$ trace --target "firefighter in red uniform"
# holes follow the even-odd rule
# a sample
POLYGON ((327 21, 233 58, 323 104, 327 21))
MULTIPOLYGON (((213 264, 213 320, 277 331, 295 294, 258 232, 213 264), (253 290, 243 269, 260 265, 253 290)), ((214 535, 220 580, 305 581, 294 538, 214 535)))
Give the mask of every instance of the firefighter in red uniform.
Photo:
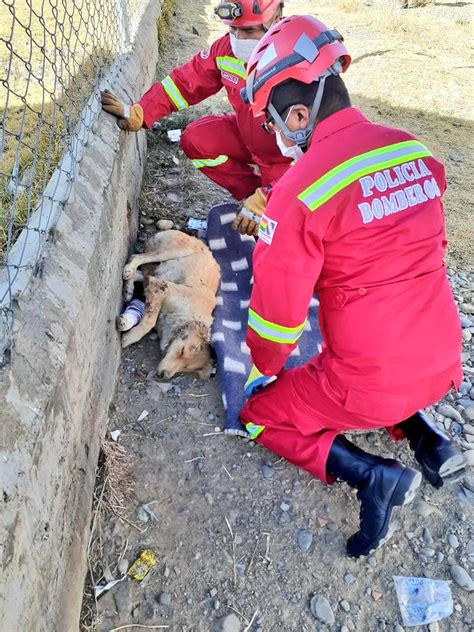
POLYGON ((357 490, 361 505, 360 530, 348 539, 347 550, 353 556, 367 555, 390 537, 392 510, 412 499, 421 479, 421 473, 392 460, 365 453, 342 436, 343 431, 386 427, 393 438, 407 438, 427 478, 436 488, 463 475, 466 463, 459 449, 418 410, 434 403, 462 380, 460 322, 443 263, 446 245, 442 198, 445 187, 444 168, 423 144, 406 132, 371 123, 358 109, 352 107, 340 74, 351 62, 340 35, 310 16, 292 16, 276 24, 259 43, 250 60, 244 98, 250 101, 255 116, 266 112, 267 123, 283 152, 299 160, 272 189, 261 224, 254 259, 254 284, 250 302, 247 341, 254 365, 247 384, 248 399, 241 417, 253 439, 329 484, 339 477, 357 490), (320 324, 324 342, 322 352, 303 366, 290 370, 281 370, 304 329, 309 303, 315 291, 320 303, 320 324), (253 395, 256 386, 266 387, 253 395))
POLYGON ((172 113, 198 103, 224 88, 235 113, 203 117, 188 125, 181 136, 181 148, 197 168, 212 180, 229 191, 237 200, 243 201, 242 210, 234 223, 234 228, 248 234, 257 234, 259 219, 264 210, 269 186, 285 173, 291 162, 280 153, 274 141, 262 129, 263 116, 254 118, 250 107, 241 100, 240 93, 245 84, 246 64, 254 47, 274 22, 280 19, 283 3, 279 0, 241 0, 237 2, 220 3, 214 10, 229 28, 229 32, 211 45, 209 50, 196 54, 190 61, 175 69, 161 81, 156 83, 132 106, 126 105, 108 91, 101 92, 102 108, 119 118, 119 126, 125 131, 137 131, 172 113))

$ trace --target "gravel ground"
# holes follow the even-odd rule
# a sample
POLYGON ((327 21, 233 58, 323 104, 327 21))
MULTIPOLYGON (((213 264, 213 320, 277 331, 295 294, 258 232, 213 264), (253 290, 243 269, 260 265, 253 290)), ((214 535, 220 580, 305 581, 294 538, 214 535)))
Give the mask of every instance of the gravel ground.
MULTIPOLYGON (((124 352, 115 402, 110 411, 109 432, 121 430, 118 441, 130 459, 131 474, 115 469, 115 488, 123 491, 132 479, 134 490, 112 510, 101 507, 100 494, 104 480, 98 480, 98 498, 91 561, 95 584, 121 577, 144 548, 156 552, 157 562, 142 582, 127 578, 101 597, 95 606, 88 581, 85 591, 83 630, 109 631, 127 625, 138 632, 145 626, 164 626, 174 632, 271 632, 327 630, 370 632, 383 630, 404 631, 392 578, 398 575, 452 579, 454 613, 429 630, 474 631, 472 599, 474 560, 474 476, 451 488, 437 491, 424 482, 417 500, 400 514, 399 527, 392 541, 371 557, 353 561, 345 556, 345 541, 358 527, 358 504, 352 491, 345 484, 325 485, 252 443, 221 434, 223 415, 218 380, 201 381, 191 376, 178 376, 170 382, 159 381, 155 373, 159 359, 156 337, 153 333, 124 352)), ((205 217, 209 206, 226 200, 225 193, 192 169, 177 146, 166 141, 166 129, 185 125, 189 113, 176 116, 149 132, 149 154, 141 202, 142 222, 137 248, 155 231, 158 219, 171 219, 182 229, 188 217, 205 217)), ((458 393, 452 393, 431 410, 435 420, 452 433, 474 466, 474 357, 471 338, 474 331, 474 277, 468 273, 462 259, 451 260, 450 278, 460 310, 463 332, 464 380, 458 393)), ((163 56, 161 74, 215 37, 214 24, 205 17, 194 21, 189 1, 182 3, 172 30, 170 43, 163 56), (191 23, 200 34, 191 34, 191 23)), ((393 444, 383 431, 353 437, 362 448, 415 465, 405 442, 393 444)), ((222 107, 221 97, 192 112, 192 116, 222 107)))

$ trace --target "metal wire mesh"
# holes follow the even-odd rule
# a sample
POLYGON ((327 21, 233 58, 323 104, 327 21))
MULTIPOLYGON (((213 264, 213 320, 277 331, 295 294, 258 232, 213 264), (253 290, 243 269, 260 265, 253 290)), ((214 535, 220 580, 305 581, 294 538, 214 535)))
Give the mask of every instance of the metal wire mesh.
POLYGON ((15 297, 39 270, 43 245, 69 195, 81 149, 87 143, 88 133, 99 110, 98 85, 111 62, 127 52, 133 42, 140 18, 149 0, 0 0, 0 367, 4 353, 10 347, 15 297))

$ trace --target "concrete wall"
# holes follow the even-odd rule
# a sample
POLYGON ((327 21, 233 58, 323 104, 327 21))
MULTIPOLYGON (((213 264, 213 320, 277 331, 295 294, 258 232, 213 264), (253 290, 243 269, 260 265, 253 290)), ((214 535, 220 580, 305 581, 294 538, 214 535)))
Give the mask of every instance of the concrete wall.
MULTIPOLYGON (((146 145, 145 134, 123 134, 110 116, 100 115, 80 165, 73 191, 45 248, 41 278, 36 278, 18 301, 11 363, 0 370, 0 629, 12 632, 64 632, 77 630, 84 582, 93 490, 100 439, 104 435, 109 404, 113 396, 120 355, 119 339, 114 322, 121 300, 121 272, 137 221, 137 200, 140 189, 146 145)), ((119 77, 114 85, 120 94, 139 95, 153 80, 157 56, 157 36, 156 23, 161 2, 152 0, 144 14, 133 52, 118 63, 119 77)))

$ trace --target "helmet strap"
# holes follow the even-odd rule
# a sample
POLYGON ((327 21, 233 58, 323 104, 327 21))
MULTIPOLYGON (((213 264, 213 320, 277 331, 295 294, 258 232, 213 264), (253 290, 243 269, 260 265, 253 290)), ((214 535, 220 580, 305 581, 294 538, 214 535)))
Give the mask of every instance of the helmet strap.
POLYGON ((334 73, 329 69, 318 79, 319 85, 312 103, 310 116, 307 127, 303 129, 294 131, 289 130, 285 122, 272 104, 271 99, 268 104, 268 110, 274 120, 278 125, 280 129, 287 139, 299 145, 302 149, 306 148, 310 137, 314 130, 322 99, 324 93, 325 81, 327 77, 334 73))

